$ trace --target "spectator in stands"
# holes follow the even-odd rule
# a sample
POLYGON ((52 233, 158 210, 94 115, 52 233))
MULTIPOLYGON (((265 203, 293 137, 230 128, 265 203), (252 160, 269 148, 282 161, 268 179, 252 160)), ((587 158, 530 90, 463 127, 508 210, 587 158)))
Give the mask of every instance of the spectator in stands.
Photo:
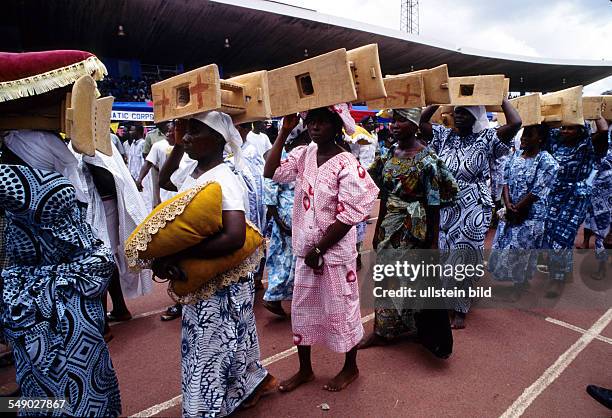
POLYGON ((103 96, 108 95, 115 97, 116 101, 148 101, 152 100, 152 95, 150 89, 150 85, 155 83, 161 80, 161 77, 143 76, 141 80, 136 80, 127 76, 125 76, 118 79, 117 78, 107 77, 103 80, 98 82, 98 87, 103 96))

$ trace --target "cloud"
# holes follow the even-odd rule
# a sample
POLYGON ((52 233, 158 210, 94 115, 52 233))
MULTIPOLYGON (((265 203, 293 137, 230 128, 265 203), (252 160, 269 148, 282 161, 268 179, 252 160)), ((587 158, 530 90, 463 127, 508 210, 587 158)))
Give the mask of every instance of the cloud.
MULTIPOLYGON (((612 49, 608 46, 612 37, 612 3, 606 0, 519 0, 507 1, 473 0, 466 1, 450 0, 420 0, 420 33, 424 38, 441 40, 456 46, 527 56, 583 60, 612 60, 612 49)), ((401 0, 395 0, 334 0, 284 0, 288 3, 314 9, 320 12, 397 30, 400 26, 401 0)), ((588 91, 612 89, 612 76, 599 82, 588 91)))

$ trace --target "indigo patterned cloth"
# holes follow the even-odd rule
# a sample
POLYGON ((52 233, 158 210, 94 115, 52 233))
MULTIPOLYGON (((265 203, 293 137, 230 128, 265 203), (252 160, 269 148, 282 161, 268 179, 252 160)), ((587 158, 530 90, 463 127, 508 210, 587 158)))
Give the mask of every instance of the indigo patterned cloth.
POLYGON ((24 398, 37 397, 65 398, 67 402, 63 411, 52 412, 71 416, 118 416, 121 412, 119 388, 106 343, 103 338, 105 312, 102 307, 101 296, 107 286, 115 266, 111 252, 95 238, 75 197, 75 189, 69 181, 59 173, 37 170, 18 165, 0 165, 0 206, 5 210, 7 222, 5 242, 10 265, 1 273, 4 284, 2 321, 5 335, 13 347, 17 380, 24 398))
POLYGON ((511 204, 516 204, 530 193, 537 196, 537 200, 532 204, 527 216, 520 224, 514 224, 502 219, 499 223, 493 243, 491 256, 489 260, 489 269, 493 274, 496 280, 509 280, 520 283, 529 279, 534 275, 537 264, 538 251, 533 251, 541 248, 544 232, 544 222, 548 209, 548 196, 555 181, 558 165, 554 158, 547 151, 542 151, 533 158, 522 158, 523 151, 519 150, 510 157, 505 166, 502 185, 508 185, 511 204))
MULTIPOLYGON (((291 243, 292 237, 279 226, 275 220, 271 218, 272 226, 268 255, 266 265, 268 276, 268 286, 264 297, 266 301, 292 300, 295 269, 295 260, 291 243)), ((270 179, 265 179, 264 188, 264 205, 269 206, 276 206, 280 220, 291 230, 292 224, 292 215, 294 200, 294 183, 278 183, 270 179)), ((282 159, 287 158, 287 153, 283 148, 282 159)))
POLYGON ((588 184, 587 180, 594 169, 598 158, 593 147, 590 134, 587 129, 576 145, 567 145, 561 136, 559 129, 553 129, 550 134, 548 145, 549 151, 559 165, 556 180, 549 195, 549 208, 545 223, 545 230, 542 248, 552 250, 549 254, 549 270, 550 278, 554 280, 564 280, 566 274, 572 271, 573 263, 572 253, 577 233, 579 228, 585 220, 590 202, 592 187, 588 184))

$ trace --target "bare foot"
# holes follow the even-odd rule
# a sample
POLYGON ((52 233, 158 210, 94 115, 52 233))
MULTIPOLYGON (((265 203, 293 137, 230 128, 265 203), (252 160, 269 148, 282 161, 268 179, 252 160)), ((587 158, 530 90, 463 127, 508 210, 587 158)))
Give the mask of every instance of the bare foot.
POLYGON ((269 373, 260 383, 255 390, 241 405, 242 409, 247 409, 252 407, 256 405, 260 399, 260 398, 270 394, 277 389, 279 383, 277 379, 269 373))
POLYGON ((371 347, 380 346, 385 346, 391 344, 392 342, 384 337, 380 336, 373 332, 368 336, 363 338, 357 345, 357 349, 366 349, 371 347))
POLYGON ((278 388, 280 392, 288 392, 292 391, 301 385, 307 383, 311 381, 315 378, 313 371, 307 372, 298 371, 296 374, 287 380, 283 381, 278 388))
POLYGON ((356 367, 352 367, 348 368, 344 367, 340 372, 340 373, 330 380, 327 384, 323 386, 323 389, 333 392, 337 392, 342 390, 355 380, 359 375, 359 371, 356 367))
POLYGON ((458 312, 456 312, 452 320, 451 324, 451 328, 457 330, 466 328, 465 327, 465 314, 458 312))
POLYGON ((20 386, 15 382, 10 381, 1 385, 0 386, 0 397, 9 397, 18 396, 20 393, 20 386))
POLYGON ((600 262, 598 268, 597 272, 591 274, 591 278, 599 281, 604 279, 606 275, 607 271, 607 268, 605 262, 600 262))

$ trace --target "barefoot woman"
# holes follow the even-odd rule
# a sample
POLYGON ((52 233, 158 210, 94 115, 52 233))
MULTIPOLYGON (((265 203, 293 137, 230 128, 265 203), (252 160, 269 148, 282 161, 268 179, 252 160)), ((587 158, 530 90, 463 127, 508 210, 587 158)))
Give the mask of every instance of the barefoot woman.
POLYGON ((281 384, 280 391, 289 391, 314 378, 310 356, 312 344, 322 344, 333 351, 346 353, 344 368, 324 388, 331 391, 341 391, 359 375, 356 360, 356 345, 363 336, 356 271, 356 238, 354 225, 362 221, 370 213, 378 193, 378 189, 366 171, 351 154, 336 144, 343 138, 343 125, 349 135, 354 129, 354 123, 346 105, 337 105, 330 108, 320 108, 307 112, 306 125, 312 142, 309 146, 294 150, 287 158, 281 162, 282 149, 287 137, 297 123, 296 116, 287 117, 266 162, 264 176, 283 183, 295 181, 295 200, 293 212, 292 242, 296 258, 295 279, 292 308, 292 326, 294 343, 298 346, 300 368, 297 374, 281 384))

